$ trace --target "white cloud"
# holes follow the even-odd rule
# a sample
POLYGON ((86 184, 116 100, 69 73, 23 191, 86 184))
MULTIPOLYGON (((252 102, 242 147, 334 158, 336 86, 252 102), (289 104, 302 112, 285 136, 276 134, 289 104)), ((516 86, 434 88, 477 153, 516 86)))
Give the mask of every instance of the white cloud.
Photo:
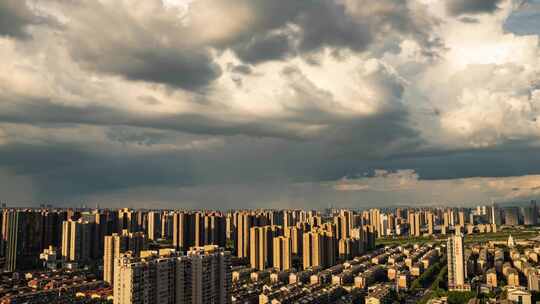
POLYGON ((398 170, 394 172, 383 170, 376 170, 374 175, 369 177, 349 178, 344 178, 333 183, 328 183, 335 191, 358 192, 359 197, 376 195, 378 191, 394 198, 395 203, 409 203, 420 202, 425 204, 434 203, 455 205, 460 204, 486 203, 493 199, 500 202, 509 202, 529 199, 540 195, 540 175, 531 175, 511 177, 480 177, 434 180, 424 180, 413 170, 398 170))
MULTIPOLYGON (((447 50, 441 54, 441 61, 421 71, 413 81, 418 94, 413 94, 411 98, 421 96, 427 100, 417 103, 436 110, 440 115, 438 120, 432 121, 431 127, 422 128, 425 136, 435 144, 457 148, 469 147, 476 148, 493 147, 514 140, 528 139, 533 143, 539 139, 540 131, 537 121, 539 101, 536 96, 540 77, 540 49, 538 36, 519 36, 504 30, 503 25, 513 8, 511 1, 504 1, 495 13, 476 16, 477 22, 471 23, 461 21, 457 18, 446 17, 443 24, 438 28, 447 50)), ((416 101, 410 100, 413 109, 416 101)), ((410 53, 410 47, 403 50, 410 53)))

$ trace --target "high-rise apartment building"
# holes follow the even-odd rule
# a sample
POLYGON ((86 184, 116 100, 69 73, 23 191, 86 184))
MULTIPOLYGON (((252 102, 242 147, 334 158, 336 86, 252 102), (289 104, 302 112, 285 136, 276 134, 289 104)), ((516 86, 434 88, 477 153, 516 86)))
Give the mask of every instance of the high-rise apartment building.
POLYGON ((91 258, 96 259, 100 259, 102 256, 104 248, 104 239, 106 235, 113 233, 112 227, 112 223, 110 221, 109 214, 98 210, 93 210, 93 223, 94 221, 93 230, 91 236, 92 250, 91 254, 91 258))
POLYGON ((155 240, 159 238, 161 238, 161 215, 159 212, 151 211, 147 214, 148 220, 147 218, 146 232, 147 238, 150 240, 155 240))
POLYGON ((180 265, 183 266, 183 270, 184 275, 179 282, 184 282, 184 287, 180 284, 180 290, 185 290, 184 295, 188 295, 187 299, 191 298, 191 302, 181 300, 176 303, 185 303, 200 304, 211 303, 222 304, 231 303, 231 292, 232 280, 230 266, 230 253, 215 245, 208 245, 203 247, 193 248, 188 252, 187 256, 180 265))
MULTIPOLYGON (((381 236, 384 236, 389 235, 390 229, 391 214, 381 214, 380 217, 380 224, 381 236)), ((338 239, 340 239, 339 236, 338 239)))
POLYGON ((465 280, 467 276, 465 262, 464 257, 463 236, 460 232, 456 230, 456 233, 448 238, 447 243, 448 272, 448 286, 449 290, 461 290, 465 288, 465 280))
POLYGON ((369 212, 369 223, 373 228, 374 229, 376 234, 377 234, 377 237, 381 237, 380 218, 380 209, 370 209, 369 212))
POLYGON ((156 253, 145 257, 133 257, 128 253, 116 259, 115 263, 113 293, 113 304, 175 304, 177 288, 176 283, 177 262, 176 258, 168 256, 162 257, 156 253))
POLYGON ((204 232, 205 223, 204 225, 205 219, 204 215, 200 212, 196 212, 194 215, 194 223, 195 225, 194 230, 195 234, 194 241, 194 246, 199 247, 205 245, 205 236, 204 238, 205 230, 204 232))
POLYGON ((465 212, 464 210, 459 210, 458 213, 458 225, 461 227, 465 227, 465 221, 466 217, 465 212))
POLYGON ((414 216, 414 211, 408 210, 407 213, 407 220, 409 231, 409 236, 411 236, 411 237, 415 235, 415 228, 414 223, 415 225, 414 216))
POLYGON ((337 233, 336 235, 337 239, 346 238, 350 237, 350 231, 351 227, 350 218, 347 214, 342 214, 334 217, 334 223, 336 227, 336 231, 337 233))
POLYGON ((273 242, 273 267, 280 270, 289 270, 292 266, 292 253, 291 249, 292 249, 291 239, 283 236, 274 237, 273 242))
POLYGON ((523 208, 524 221, 524 225, 532 226, 536 226, 538 223, 538 212, 536 204, 536 201, 532 200, 529 205, 523 208))
POLYGON ((493 225, 500 226, 501 224, 501 217, 500 210, 497 204, 493 203, 490 209, 490 223, 493 225))
POLYGON ((235 239, 236 241, 236 222, 235 222, 233 214, 229 213, 228 213, 225 219, 225 226, 226 240, 230 242, 234 242, 235 239))
POLYGON ((518 208, 516 207, 506 207, 508 208, 504 208, 504 212, 505 218, 504 216, 505 221, 505 225, 512 226, 517 226, 519 223, 519 215, 518 208))
POLYGON ((295 222, 293 216, 293 212, 292 212, 289 210, 285 210, 283 216, 283 225, 284 229, 287 229, 289 227, 294 226, 295 222))
MULTIPOLYGON (((231 228, 230 225, 227 229, 227 217, 219 213, 211 213, 207 214, 203 212, 175 212, 172 216, 172 234, 173 244, 177 250, 187 251, 191 246, 199 247, 207 245, 217 245, 222 248, 226 245, 227 235, 227 230, 231 228)), ((247 241, 249 241, 249 229, 247 235, 247 241)), ((248 246, 245 248, 247 251, 248 246)))
POLYGON ((4 268, 8 271, 31 269, 37 266, 39 262, 39 256, 43 249, 42 240, 43 231, 42 226, 42 216, 40 212, 25 210, 4 210, 3 217, 3 240, 5 248, 5 258, 6 260, 4 268))
POLYGON ((249 236, 250 252, 250 263, 251 267, 261 270, 266 269, 272 261, 272 246, 270 242, 274 241, 268 225, 263 227, 251 227, 249 236))
POLYGON ((74 262, 79 261, 88 261, 90 258, 91 248, 92 244, 91 239, 93 224, 81 219, 75 221, 72 220, 64 221, 62 227, 62 258, 66 261, 74 262))
POLYGON ((61 211, 43 210, 41 211, 42 233, 42 245, 45 249, 46 247, 51 246, 59 248, 61 244, 62 234, 62 224, 67 218, 67 212, 61 211))
POLYGON ((336 261, 336 240, 331 232, 322 230, 314 230, 303 234, 303 265, 304 269, 316 266, 327 267, 333 266, 336 261))
POLYGON ((202 247, 193 247, 185 256, 179 256, 175 254, 161 255, 156 252, 149 254, 142 254, 140 258, 126 254, 116 260, 114 287, 114 304, 204 304, 208 303, 223 304, 231 303, 231 288, 230 253, 214 245, 210 245, 202 247))
POLYGON ((448 232, 450 224, 450 219, 451 215, 449 210, 445 210, 443 213, 443 222, 441 226, 441 234, 445 235, 448 232))
POLYGON ((237 230, 236 237, 237 235, 236 250, 237 256, 241 258, 250 258, 250 228, 254 226, 253 224, 254 218, 252 215, 246 212, 239 212, 237 219, 237 230))
POLYGON ((356 238, 348 238, 344 239, 340 239, 338 242, 338 248, 339 258, 343 261, 348 259, 352 259, 360 254, 361 244, 361 240, 356 238))
POLYGON ((419 212, 412 210, 408 213, 409 234, 411 236, 417 237, 421 236, 421 216, 420 212, 419 212))
POLYGON ((121 234, 115 233, 104 238, 104 249, 103 262, 104 264, 103 279, 111 285, 113 285, 114 279, 114 263, 115 259, 120 257, 123 253, 130 252, 131 256, 137 257, 141 251, 145 249, 146 245, 146 236, 141 232, 130 233, 126 230, 123 230, 121 234))
POLYGON ((226 218, 222 215, 217 213, 213 213, 204 215, 203 222, 203 237, 201 241, 202 245, 216 245, 220 247, 225 247, 226 241, 226 218))
POLYGON ((170 213, 166 212, 161 215, 161 221, 160 234, 162 239, 168 240, 172 240, 173 236, 174 229, 173 228, 173 215, 170 213))
POLYGON ((185 212, 175 212, 173 215, 173 245, 177 250, 186 251, 195 244, 195 218, 194 214, 185 212))
POLYGON ((303 238, 303 229, 296 226, 292 226, 294 227, 287 227, 284 231, 284 236, 289 237, 291 240, 291 251, 293 255, 298 256, 302 256, 303 244, 302 246, 303 238))
POLYGON ((117 232, 121 232, 123 230, 127 230, 130 232, 134 232, 138 230, 137 216, 136 215, 133 211, 127 208, 123 208, 123 209, 118 210, 118 227, 116 228, 117 232))
POLYGON ((432 211, 427 211, 426 214, 426 218, 428 233, 429 235, 433 235, 434 231, 434 215, 432 211))
POLYGON ((263 270, 273 265, 273 241, 274 237, 281 236, 282 234, 282 230, 280 226, 264 226, 260 227, 252 227, 250 230, 250 261, 251 267, 261 270, 263 270))

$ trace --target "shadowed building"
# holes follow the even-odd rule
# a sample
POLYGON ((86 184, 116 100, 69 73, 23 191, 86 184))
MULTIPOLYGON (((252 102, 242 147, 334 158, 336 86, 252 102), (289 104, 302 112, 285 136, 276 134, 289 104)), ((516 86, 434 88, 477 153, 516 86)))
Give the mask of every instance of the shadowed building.
POLYGON ((37 267, 39 263, 39 256, 43 249, 42 242, 42 234, 43 232, 41 223, 42 215, 38 212, 22 210, 5 210, 3 216, 3 223, 4 227, 3 236, 5 243, 5 270, 10 271, 30 269, 37 267))
POLYGON ((114 234, 109 236, 105 236, 103 261, 104 263, 103 280, 113 285, 114 281, 114 260, 129 251, 133 257, 137 257, 141 251, 145 249, 146 245, 146 236, 141 232, 130 233, 126 230, 122 230, 122 234, 114 234))
POLYGON ((273 239, 273 267, 282 271, 284 270, 288 270, 292 267, 291 263, 292 263, 291 239, 287 237, 280 236, 273 239))

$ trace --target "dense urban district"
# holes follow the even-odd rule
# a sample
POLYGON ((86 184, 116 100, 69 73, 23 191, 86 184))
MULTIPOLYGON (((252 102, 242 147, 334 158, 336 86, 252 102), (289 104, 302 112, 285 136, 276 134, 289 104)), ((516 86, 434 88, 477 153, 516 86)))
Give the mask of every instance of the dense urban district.
POLYGON ((2 238, 0 243, 1 265, 0 303, 112 303, 116 304, 239 303, 245 304, 312 303, 437 303, 534 303, 540 300, 540 234, 537 227, 539 214, 535 201, 525 203, 501 206, 493 203, 473 208, 434 207, 430 208, 388 208, 360 210, 330 208, 323 210, 235 210, 230 211, 61 208, 44 205, 39 208, 13 208, 3 205, 1 218, 2 238))

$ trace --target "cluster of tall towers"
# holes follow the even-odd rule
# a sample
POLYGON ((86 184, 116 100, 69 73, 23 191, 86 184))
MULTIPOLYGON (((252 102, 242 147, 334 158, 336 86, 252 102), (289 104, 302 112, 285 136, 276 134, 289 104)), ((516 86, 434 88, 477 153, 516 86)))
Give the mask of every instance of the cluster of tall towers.
POLYGON ((105 235, 141 232, 150 241, 161 239, 170 240, 176 250, 185 251, 194 246, 215 245, 230 248, 238 257, 249 259, 255 268, 270 267, 287 268, 292 266, 292 261, 299 257, 307 265, 320 260, 323 265, 332 264, 335 259, 356 254, 372 245, 374 238, 408 229, 410 235, 419 236, 427 226, 427 233, 433 233, 438 223, 444 233, 447 227, 465 224, 467 213, 453 209, 443 210, 398 210, 391 212, 375 209, 358 212, 347 210, 337 210, 330 221, 317 211, 291 210, 253 210, 222 212, 182 211, 149 211, 124 209, 87 211, 35 209, 4 209, 2 216, 2 232, 1 251, 6 258, 7 269, 14 270, 37 265, 39 253, 45 248, 52 246, 61 249, 63 259, 67 261, 82 261, 99 258, 103 255, 105 235), (305 247, 304 243, 320 244, 320 248, 305 247), (273 250, 275 242, 281 250, 273 250), (329 256, 329 259, 319 259, 319 256, 329 256), (274 266, 274 253, 277 258, 274 266))
POLYGON ((347 210, 340 210, 326 219, 317 212, 297 210, 286 210, 282 211, 242 211, 236 212, 232 215, 233 235, 235 239, 237 257, 249 259, 251 266, 258 269, 274 268, 282 270, 300 267, 305 269, 317 266, 326 267, 333 266, 337 261, 357 256, 374 245, 376 231, 370 222, 376 222, 368 213, 360 214, 347 210))
POLYGON ((155 211, 123 209, 114 210, 28 209, 4 209, 2 215, 2 238, 0 244, 2 254, 5 258, 4 269, 9 270, 22 270, 39 266, 39 254, 49 247, 57 248, 63 262, 83 263, 104 258, 104 265, 111 265, 110 260, 127 251, 135 251, 126 239, 143 239, 149 243, 160 240, 169 241, 176 250, 186 252, 192 247, 215 245, 226 248, 238 257, 248 260, 253 267, 261 269, 273 267, 284 270, 294 267, 306 267, 331 265, 340 259, 354 256, 373 246, 377 231, 377 210, 361 213, 342 209, 331 218, 326 218, 316 211, 292 210, 250 210, 225 212, 213 211, 155 211))
MULTIPOLYGON (((48 246, 56 247, 61 254, 64 261, 82 262, 99 259, 110 254, 104 254, 105 236, 142 233, 149 242, 163 240, 171 242, 175 249, 186 252, 192 247, 215 245, 226 248, 238 257, 248 260, 253 267, 261 269, 272 267, 283 269, 321 265, 333 265, 335 261, 356 255, 371 247, 376 237, 407 235, 416 237, 425 234, 445 234, 457 229, 465 231, 466 227, 481 223, 486 231, 495 231, 502 221, 501 212, 497 205, 474 208, 419 208, 371 209, 362 211, 334 210, 329 214, 308 210, 247 210, 227 211, 135 210, 125 208, 116 210, 30 209, 3 209, 1 218, 2 236, 0 243, 0 254, 5 258, 5 270, 32 268, 39 264, 39 254, 48 246)), ((524 222, 530 224, 537 223, 537 211, 535 202, 523 208, 523 216, 518 218, 510 208, 505 208, 505 223, 524 222)))
POLYGON ((236 260, 258 270, 273 269, 283 271, 293 269, 327 268, 362 254, 375 247, 375 238, 389 236, 405 236, 416 237, 435 234, 449 234, 447 246, 448 253, 449 285, 454 289, 464 289, 466 276, 463 259, 463 231, 470 233, 477 227, 486 231, 495 231, 502 222, 508 225, 521 224, 534 225, 539 219, 535 201, 520 210, 512 207, 504 208, 504 214, 496 204, 474 208, 413 208, 371 209, 359 211, 347 210, 330 210, 325 213, 311 210, 242 210, 220 211, 103 209, 83 210, 42 208, 38 209, 3 209, 1 219, 0 259, 4 270, 11 271, 39 268, 39 254, 55 246, 63 263, 83 264, 103 258, 103 279, 113 286, 121 301, 116 303, 131 303, 133 297, 148 297, 147 303, 168 303, 172 299, 179 303, 225 303, 231 298, 224 294, 229 292, 231 256, 236 256, 236 260), (169 273, 164 280, 155 274, 160 272, 169 273), (148 290, 163 290, 156 295, 148 290))
POLYGON ((72 210, 26 209, 3 209, 1 218, 2 236, 0 243, 0 255, 5 258, 3 268, 8 271, 34 269, 40 265, 39 256, 44 249, 51 247, 60 248, 62 257, 65 261, 87 261, 91 259, 100 259, 103 252, 103 239, 108 230, 106 226, 103 214, 89 214, 83 215, 72 210))
POLYGON ((491 206, 480 206, 476 209, 470 208, 397 208, 390 211, 378 210, 374 211, 375 215, 378 237, 391 236, 400 236, 419 237, 425 235, 429 235, 440 234, 444 235, 456 230, 472 232, 475 228, 481 232, 497 232, 497 227, 501 225, 501 211, 495 203, 491 206))

